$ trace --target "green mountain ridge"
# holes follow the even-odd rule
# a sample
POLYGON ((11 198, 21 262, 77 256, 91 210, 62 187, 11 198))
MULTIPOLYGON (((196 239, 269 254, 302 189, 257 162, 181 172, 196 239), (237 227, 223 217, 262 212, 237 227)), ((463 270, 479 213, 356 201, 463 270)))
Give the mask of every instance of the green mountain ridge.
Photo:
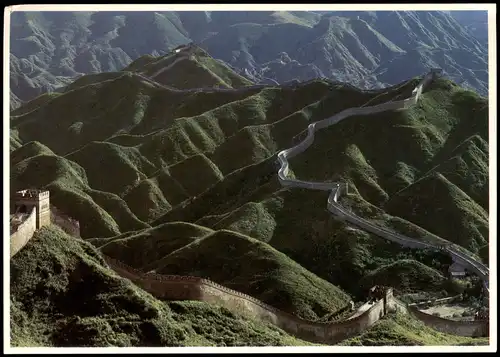
MULTIPOLYGON (((306 344, 269 325, 248 321, 217 307, 191 302, 161 302, 112 273, 99 256, 98 251, 144 272, 201 276, 250 295, 276 307, 308 319, 325 320, 352 301, 363 301, 371 284, 393 284, 397 294, 419 292, 455 295, 468 289, 464 285, 445 278, 451 259, 442 253, 408 249, 352 227, 332 216, 326 209, 328 192, 283 188, 277 178, 276 153, 300 142, 308 125, 354 106, 373 105, 407 97, 419 79, 415 78, 388 89, 369 91, 318 80, 292 87, 272 86, 249 91, 179 92, 152 86, 133 74, 80 77, 79 84, 49 100, 36 99, 14 111, 11 120, 11 193, 29 187, 50 190, 51 203, 80 222, 81 240, 67 236, 55 227, 43 228, 11 262, 13 340, 18 345, 52 345, 129 346, 306 344), (68 301, 91 281, 96 281, 89 305, 106 307, 85 315, 68 301), (36 288, 58 290, 58 296, 26 294, 36 288), (74 289, 68 274, 84 276, 74 289), (46 334, 31 335, 43 323, 46 334), (36 270, 36 280, 26 279, 36 270)), ((440 78, 425 88, 421 102, 408 110, 355 117, 318 132, 314 145, 290 162, 296 177, 348 181, 352 194, 344 204, 361 216, 409 235, 431 233, 467 248, 482 257, 488 242, 488 163, 487 100, 440 78), (431 209, 442 209, 453 218, 431 219, 442 213, 426 212, 408 204, 408 197, 431 209), (418 190, 439 183, 439 196, 429 199, 418 190), (464 169, 453 174, 446 168, 459 162, 464 169)), ((384 341, 400 342, 402 326, 406 326, 405 339, 419 345, 425 338, 411 335, 416 330, 411 319, 392 316, 373 327, 389 331, 384 341)), ((466 339, 434 334, 434 340, 449 344, 465 343, 466 339)), ((191 88, 206 84, 194 81, 191 88)), ((232 72, 221 77, 236 78, 232 72)))

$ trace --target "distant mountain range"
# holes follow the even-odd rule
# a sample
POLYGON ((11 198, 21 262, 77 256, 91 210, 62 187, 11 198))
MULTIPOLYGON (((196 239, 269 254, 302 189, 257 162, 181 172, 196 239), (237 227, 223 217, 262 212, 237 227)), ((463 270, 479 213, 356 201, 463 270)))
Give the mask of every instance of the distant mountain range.
POLYGON ((466 87, 472 88, 482 95, 487 94, 488 86, 487 59, 487 23, 486 12, 390 12, 342 11, 321 13, 301 12, 116 12, 13 12, 11 19, 11 47, 10 51, 11 89, 11 107, 16 108, 23 102, 45 92, 52 92, 70 83, 83 74, 106 72, 121 70, 143 54, 162 55, 179 45, 194 42, 214 57, 227 63, 238 73, 257 83, 281 83, 292 80, 306 80, 321 76, 345 82, 364 88, 376 88, 394 84, 420 74, 430 67, 442 67, 446 76, 466 87))

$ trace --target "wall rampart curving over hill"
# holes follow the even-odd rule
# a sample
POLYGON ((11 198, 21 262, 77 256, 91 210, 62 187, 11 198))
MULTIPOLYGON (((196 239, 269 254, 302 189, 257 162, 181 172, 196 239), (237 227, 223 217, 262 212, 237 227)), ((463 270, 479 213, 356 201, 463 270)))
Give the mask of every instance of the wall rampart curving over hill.
POLYGON ((280 310, 246 294, 228 288, 206 279, 188 276, 164 275, 144 273, 130 267, 112 258, 104 256, 107 263, 117 274, 130 280, 156 297, 171 300, 196 300, 224 306, 232 312, 271 323, 281 328, 285 331, 307 341, 332 344, 360 333, 384 316, 386 312, 385 307, 386 299, 381 299, 357 316, 336 322, 320 322, 306 320, 280 310))

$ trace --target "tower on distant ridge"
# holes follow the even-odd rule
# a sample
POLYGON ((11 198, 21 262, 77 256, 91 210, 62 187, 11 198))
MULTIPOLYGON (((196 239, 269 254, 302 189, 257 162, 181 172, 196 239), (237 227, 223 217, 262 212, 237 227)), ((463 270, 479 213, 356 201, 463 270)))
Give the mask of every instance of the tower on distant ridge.
POLYGON ((51 224, 51 216, 49 195, 49 191, 45 191, 34 189, 26 189, 21 191, 17 191, 12 199, 13 205, 12 209, 13 209, 12 213, 16 212, 21 213, 27 213, 31 212, 32 207, 36 207, 36 229, 46 226, 51 224))

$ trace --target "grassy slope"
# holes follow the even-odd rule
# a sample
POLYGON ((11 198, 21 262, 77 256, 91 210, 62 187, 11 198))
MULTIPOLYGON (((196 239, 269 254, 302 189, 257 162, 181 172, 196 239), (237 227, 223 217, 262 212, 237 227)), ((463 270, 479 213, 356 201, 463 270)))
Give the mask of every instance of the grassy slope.
MULTIPOLYGON (((383 253, 384 242, 377 238, 375 241, 359 231, 345 228, 338 234, 340 241, 347 234, 360 236, 357 240, 341 248, 335 247, 341 260, 324 258, 327 244, 334 244, 325 232, 338 230, 338 224, 333 221, 320 202, 326 202, 326 194, 300 190, 282 190, 278 196, 291 196, 288 200, 273 198, 266 201, 275 201, 274 208, 268 209, 262 200, 280 188, 273 176, 275 169, 271 160, 266 160, 258 164, 235 171, 208 191, 195 199, 175 208, 152 224, 185 219, 218 229, 222 228, 235 230, 267 241, 272 237, 271 245, 284 252, 315 273, 321 270, 319 275, 351 292, 358 290, 353 286, 356 279, 342 278, 341 271, 355 272, 360 279, 368 272, 392 261, 393 255, 400 251, 400 246, 393 246, 390 253, 383 253), (311 225, 305 222, 314 222, 312 230, 321 232, 319 244, 304 246, 303 240, 319 235, 311 232, 311 225), (326 266, 319 263, 325 259, 326 266), (347 260, 347 266, 340 265, 347 260), (258 182, 259 190, 253 183, 258 182), (277 218, 276 212, 281 213, 277 218)), ((380 223, 392 226, 404 233, 418 237, 429 234, 409 222, 383 214, 381 210, 363 200, 354 200, 356 210, 366 216, 378 217, 380 223)), ((311 172, 323 170, 325 163, 332 164, 333 160, 315 159, 307 152, 293 160, 292 167, 297 173, 303 167, 311 172)), ((352 161, 344 162, 340 159, 340 165, 350 170, 358 179, 354 188, 360 190, 359 175, 367 175, 366 160, 361 159, 360 165, 352 165, 352 161)), ((328 112, 330 108, 315 105, 282 121, 289 125, 288 130, 301 117, 314 115, 314 111, 328 112)), ((358 123, 350 127, 348 123, 344 126, 352 133, 362 133, 366 130, 356 130, 358 125, 364 128, 374 121, 373 128, 378 130, 383 122, 377 121, 375 117, 359 119, 358 123)), ((319 132, 319 150, 315 145, 309 149, 324 156, 324 150, 329 151, 331 146, 335 147, 338 140, 322 140, 319 132)), ((414 81, 400 88, 394 94, 378 95, 371 103, 383 102, 389 98, 401 96, 401 90, 409 92, 415 83, 414 81)), ((390 135, 390 140, 399 140, 393 145, 377 145, 377 149, 388 151, 394 145, 412 144, 411 139, 402 139, 397 135, 390 135)), ((447 96, 446 88, 449 84, 445 81, 440 81, 436 90, 447 96)), ((424 161, 421 148, 414 153, 413 162, 424 161)), ((397 160, 397 165, 412 174, 412 167, 397 160)), ((438 255, 439 267, 449 264, 448 259, 438 255)), ((419 287, 426 289, 433 285, 432 279, 419 287)), ((371 151, 367 151, 370 155, 370 163, 376 159, 371 151)), ((394 130, 394 125, 389 121, 387 130, 394 130)), ((376 179, 383 182, 385 176, 377 175, 376 179)), ((342 174, 330 177, 335 180, 344 176, 342 174)), ((393 151, 386 154, 388 158, 394 156, 393 151)), ((280 121, 274 126, 282 128, 280 121)), ((350 96, 351 101, 356 100, 356 96, 350 96)), ((351 155, 359 155, 359 149, 351 155)), ((390 167, 390 160, 384 163, 390 167)), ((341 103, 347 106, 352 103, 341 103)), ((320 179, 331 179, 324 176, 320 179)), ((360 159, 354 156, 355 161, 360 159)), ((384 120, 388 119, 386 113, 384 120)))
POLYGON ((233 88, 237 88, 253 84, 251 81, 236 73, 230 69, 226 64, 221 61, 216 60, 210 56, 203 50, 199 49, 197 55, 197 61, 206 69, 222 80, 225 83, 229 86, 233 88))
POLYGON ((405 292, 418 291, 422 286, 427 285, 427 290, 432 291, 438 291, 445 288, 446 279, 443 275, 421 263, 414 260, 398 260, 393 263, 377 269, 371 272, 360 281, 360 284, 368 288, 375 285, 386 285, 394 288, 400 292, 405 292))
MULTIPOLYGON (((146 221, 153 219, 190 195, 199 193, 222 178, 223 173, 238 167, 237 162, 227 160, 222 153, 231 151, 232 141, 210 153, 219 144, 224 144, 224 139, 238 133, 248 121, 244 123, 241 118, 245 117, 257 124, 265 120, 267 114, 275 116, 289 113, 314 98, 317 93, 324 92, 325 88, 316 88, 307 95, 303 95, 307 88, 300 92, 285 93, 279 90, 261 93, 241 99, 241 95, 228 94, 220 96, 196 94, 183 103, 175 96, 169 104, 177 109, 173 115, 194 115, 194 117, 171 121, 170 127, 154 132, 161 112, 159 93, 145 87, 135 79, 125 76, 113 81, 92 85, 69 92, 61 96, 62 101, 43 105, 34 111, 12 119, 16 131, 11 134, 17 148, 23 139, 38 138, 55 152, 61 154, 70 153, 64 158, 78 163, 85 171, 92 189, 115 193, 124 199, 132 213, 146 221), (148 106, 143 112, 144 117, 132 116, 139 118, 135 125, 128 126, 130 114, 128 100, 122 100, 109 111, 104 104, 99 104, 100 110, 86 104, 88 94, 96 100, 101 93, 115 87, 120 91, 124 81, 130 81, 152 96, 146 102, 148 106), (61 124, 47 128, 43 124, 51 113, 57 112, 68 105, 70 100, 77 100, 77 93, 88 114, 79 113, 78 117, 64 116, 61 124), (270 100, 277 96, 282 97, 287 108, 283 108, 270 100), (138 132, 133 135, 123 134, 116 136, 119 131, 138 132), (107 133, 112 136, 109 140, 110 144, 97 141, 106 139, 107 133), (200 182, 196 177, 213 177, 200 182), (209 110, 200 116, 196 110, 209 110), (197 153, 208 150, 208 157, 197 153), (104 174, 113 171, 113 176, 104 174), (80 145, 89 141, 88 145, 80 145), (286 95, 293 94, 293 98, 286 95)), ((86 216, 72 210, 71 214, 82 220, 86 216)), ((108 235, 107 230, 99 229, 96 236, 108 235)), ((134 88, 123 95, 136 97, 134 88)), ((41 182, 35 180, 31 185, 41 186, 41 182)), ((61 172, 65 170, 57 169, 52 172, 61 172)), ((249 151, 253 144, 249 141, 249 151)), ((48 185, 50 181, 42 183, 48 185)))
POLYGON ((45 93, 31 100, 20 107, 12 111, 11 110, 11 115, 15 116, 27 113, 36 108, 45 104, 51 100, 60 96, 60 93, 53 92, 55 93, 45 93))
MULTIPOLYGON (((281 189, 273 170, 272 160, 254 165, 229 175, 222 181, 193 200, 175 208, 163 217, 151 224, 156 225, 166 222, 173 222, 182 219, 215 229, 227 229, 251 236, 267 243, 290 257, 315 274, 354 295, 363 296, 366 287, 360 286, 359 281, 372 270, 391 263, 396 259, 416 259, 439 270, 451 263, 447 256, 423 251, 404 251, 399 245, 390 243, 336 221, 326 209, 327 193, 297 189, 293 190, 281 189), (260 189, 254 189, 253 182, 258 182, 260 189)), ((432 289, 432 280, 423 277, 423 282, 418 286, 422 289, 432 289)))
POLYGON ((185 89, 201 87, 215 87, 230 88, 232 87, 221 78, 211 71, 206 69, 206 67, 202 63, 195 60, 186 59, 177 63, 172 67, 156 76, 155 80, 163 84, 167 84, 180 89, 185 89))
MULTIPOLYGON (((406 219, 439 236, 475 252, 484 243, 488 236, 487 207, 488 190, 487 107, 484 99, 454 86, 446 80, 439 80, 428 88, 419 104, 407 111, 353 118, 319 132, 313 146, 303 154, 291 160, 291 166, 297 177, 319 181, 343 179, 350 183, 349 189, 356 197, 353 209, 366 215, 377 210, 370 203, 393 215, 406 219), (460 222, 458 226, 451 226, 445 223, 452 221, 460 222), (329 160, 317 159, 318 156, 329 160)), ((391 95, 396 97, 399 90, 391 95)))
MULTIPOLYGON (((231 93, 182 95, 150 86, 133 76, 124 75, 119 78, 87 84, 50 100, 33 105, 34 109, 12 119, 11 146, 13 160, 11 170, 12 190, 29 186, 50 189, 53 203, 81 222, 83 236, 97 244, 136 266, 202 275, 314 319, 335 310, 344 298, 338 287, 357 298, 363 298, 366 288, 358 283, 366 276, 389 276, 406 267, 394 261, 417 260, 428 267, 412 263, 425 274, 410 288, 433 292, 440 287, 438 275, 444 273, 450 258, 439 254, 407 250, 337 221, 326 210, 327 193, 296 189, 282 189, 276 178, 275 152, 299 142, 309 122, 322 119, 346 108, 407 96, 417 81, 413 80, 386 91, 365 92, 317 81, 295 89, 275 88, 236 94, 231 93), (264 277, 255 287, 233 279, 227 274, 227 267, 243 274, 248 281, 264 268, 264 277), (281 300, 258 289, 260 285, 280 288, 286 298, 281 300), (336 298, 328 301, 321 291, 331 291, 336 298)), ((408 210, 394 198, 412 190, 422 177, 438 172, 470 200, 469 209, 451 209, 463 203, 444 196, 443 201, 459 220, 478 222, 487 206, 483 198, 487 188, 485 161, 484 111, 480 99, 466 95, 443 79, 425 92, 423 102, 411 110, 352 119, 318 133, 317 141, 307 152, 292 160, 292 168, 297 176, 325 180, 348 179, 354 194, 344 202, 363 216, 377 218, 381 224, 391 225, 418 235, 426 234, 424 230, 402 219, 408 210), (451 174, 436 169, 448 165, 453 156, 480 171, 473 174, 451 174), (374 141, 373 131, 385 140, 374 141)), ((449 232, 446 221, 426 220, 419 215, 423 228, 434 233, 449 232)), ((471 248, 472 239, 461 243, 471 248)), ((454 286, 447 286, 450 293, 456 293, 454 286)), ((485 244, 476 233, 477 243, 485 244)))
POLYGON ((120 278, 107 268, 101 257, 91 244, 68 236, 56 227, 41 229, 24 249, 11 260, 11 345, 16 346, 73 346, 91 346, 96 347, 119 346, 225 346, 262 345, 307 345, 308 343, 293 338, 273 326, 242 318, 223 308, 199 302, 164 302, 157 300, 128 281, 120 278))
MULTIPOLYGON (((42 229, 11 262, 11 340, 13 346, 163 346, 195 346, 206 345, 227 346, 250 345, 307 345, 305 341, 300 341, 287 335, 275 327, 244 319, 222 308, 198 302, 161 302, 110 271, 96 250, 88 243, 68 236, 56 227, 42 229)), ((344 341, 343 345, 439 345, 487 344, 487 339, 471 339, 441 334, 406 316, 397 315, 386 318, 356 338, 344 341)))
POLYGON ((34 187, 47 189, 51 191, 51 203, 73 217, 77 217, 81 223, 81 234, 85 237, 94 235, 103 236, 112 236, 117 234, 122 230, 146 228, 148 224, 138 219, 130 210, 124 201, 115 194, 94 189, 90 187, 86 172, 83 168, 74 162, 56 155, 46 147, 38 143, 29 143, 12 152, 13 162, 11 169, 11 192, 27 187, 34 187))

